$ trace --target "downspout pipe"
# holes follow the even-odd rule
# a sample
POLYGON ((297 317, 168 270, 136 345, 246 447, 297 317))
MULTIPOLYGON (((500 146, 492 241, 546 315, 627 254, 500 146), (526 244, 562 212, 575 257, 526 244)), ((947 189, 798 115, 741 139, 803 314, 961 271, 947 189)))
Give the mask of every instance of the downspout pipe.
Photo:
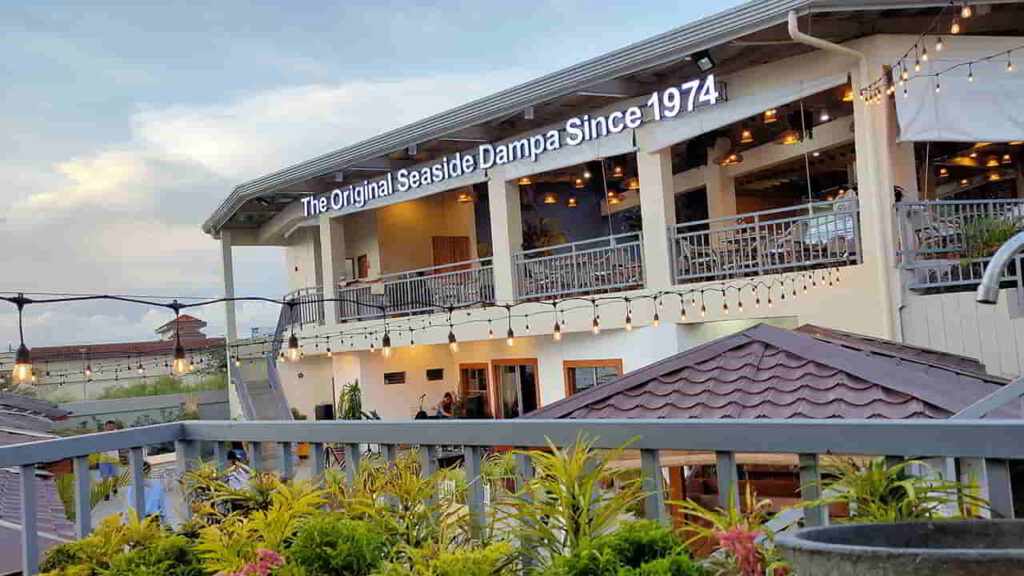
POLYGON ((1000 280, 1009 262, 1020 252, 1024 249, 1024 232, 1019 232, 1000 246, 987 265, 976 293, 976 300, 978 303, 994 305, 998 302, 1000 288, 1000 280))
MULTIPOLYGON (((863 52, 803 33, 799 29, 797 12, 791 9, 788 13, 788 32, 792 40, 818 49, 844 55, 856 59, 858 64, 858 75, 861 82, 867 81, 869 77, 868 58, 863 52)), ((883 321, 886 338, 895 339, 899 337, 895 329, 897 322, 894 311, 891 284, 890 271, 885 262, 880 262, 880 277, 882 296, 882 304, 885 314, 883 321)), ((859 176, 874 180, 875 187, 881 192, 881 172, 878 160, 873 154, 865 154, 869 174, 859 176)), ((881 201, 875 219, 875 223, 880 231, 885 229, 887 225, 883 219, 880 210, 885 209, 886 203, 881 201)))

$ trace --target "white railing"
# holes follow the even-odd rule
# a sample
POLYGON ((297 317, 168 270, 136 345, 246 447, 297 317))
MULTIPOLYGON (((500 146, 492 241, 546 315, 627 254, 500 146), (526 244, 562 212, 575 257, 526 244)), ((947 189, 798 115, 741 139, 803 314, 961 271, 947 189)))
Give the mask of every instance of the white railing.
POLYGON ((640 233, 627 233, 589 240, 529 250, 514 255, 515 288, 517 297, 522 299, 543 298, 643 287, 644 282, 644 271, 642 237, 640 233))
POLYGON ((381 276, 370 284, 338 286, 338 321, 364 320, 383 317, 384 315, 433 313, 447 308, 471 305, 476 303, 494 301, 493 269, 489 258, 448 264, 381 276))
MULTIPOLYGON (((1024 228, 1024 199, 1004 200, 932 201, 904 202, 897 204, 897 217, 899 228, 899 259, 903 268, 911 273, 908 287, 912 289, 957 288, 970 289, 978 284, 993 253, 1008 238, 1024 228)), ((1003 276, 1004 281, 1019 281, 1018 263, 1013 261, 1003 276)))
POLYGON ((860 259, 859 211, 856 198, 828 201, 678 224, 670 230, 674 267, 673 273, 676 283, 727 279, 859 263, 860 259))
POLYGON ((289 321, 289 326, 302 326, 308 324, 324 324, 323 290, 319 287, 306 287, 290 292, 284 296, 283 301, 294 301, 295 305, 289 321))

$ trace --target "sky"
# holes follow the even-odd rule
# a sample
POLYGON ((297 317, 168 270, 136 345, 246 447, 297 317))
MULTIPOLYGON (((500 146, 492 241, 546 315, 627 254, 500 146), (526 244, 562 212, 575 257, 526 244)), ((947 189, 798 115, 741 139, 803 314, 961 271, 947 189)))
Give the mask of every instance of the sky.
MULTIPOLYGON (((0 292, 96 293, 156 296, 220 296, 223 291, 219 242, 201 232, 200 225, 236 184, 648 37, 738 3, 649 0, 439 0, 115 1, 7 0, 0 5, 0 242, 3 252, 0 292)), ((31 346, 154 339, 154 329, 171 318, 167 310, 120 303, 91 302, 27 306, 24 319, 27 343, 31 346)), ((277 248, 235 248, 236 294, 281 297, 286 286, 283 250, 277 248)), ((240 333, 276 324, 276 308, 264 305, 242 305, 238 320, 240 333)), ((18 342, 14 306, 0 307, 0 345, 18 342)), ((209 322, 208 335, 224 334, 223 308, 217 305, 190 312, 209 322)))

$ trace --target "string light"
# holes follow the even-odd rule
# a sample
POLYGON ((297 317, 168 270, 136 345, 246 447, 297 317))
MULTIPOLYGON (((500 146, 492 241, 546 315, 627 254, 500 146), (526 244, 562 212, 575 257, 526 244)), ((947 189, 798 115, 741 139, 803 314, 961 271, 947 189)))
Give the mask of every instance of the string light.
POLYGON ((553 339, 556 341, 560 341, 562 337, 561 324, 556 320, 553 325, 553 339))
POLYGON ((681 299, 680 302, 680 322, 686 322, 687 319, 685 302, 681 299))
POLYGON ((488 336, 489 340, 494 338, 494 334, 491 320, 489 318, 488 321, 488 336))
POLYGON ((509 347, 514 346, 515 340, 514 330, 510 326, 507 331, 506 336, 506 343, 509 347))
MULTIPOLYGON (((299 358, 299 351, 300 351, 298 339, 293 330, 290 335, 288 341, 286 357, 288 361, 297 361, 299 358)), ((372 347, 372 341, 371 343, 371 349, 372 347)))
POLYGON ((940 52, 944 49, 944 44, 941 36, 938 36, 936 40, 935 47, 936 52, 940 52))
POLYGON ((656 309, 655 311, 652 320, 652 324, 655 328, 660 326, 660 317, 659 313, 656 309))
POLYGON ((389 333, 386 330, 382 339, 382 353, 385 358, 389 358, 392 352, 391 345, 391 341, 389 333))
POLYGON ((968 82, 973 83, 974 81, 973 69, 972 64, 968 64, 968 82))
POLYGON ((956 35, 961 32, 961 26, 958 18, 954 17, 951 24, 950 31, 951 34, 956 35))
POLYGON ((929 57, 926 46, 922 45, 921 50, 921 60, 926 63, 929 59, 929 57))
POLYGON ((973 14, 972 8, 968 2, 964 1, 961 7, 960 16, 964 19, 969 19, 973 14))
POLYGON ((32 378, 33 374, 31 355, 29 348, 25 345, 23 331, 23 308, 26 300, 22 294, 18 294, 18 298, 16 302, 18 315, 18 324, 20 344, 17 349, 13 373, 13 378, 15 382, 24 382, 32 378))
POLYGON ((448 338, 449 348, 453 353, 458 351, 458 344, 453 328, 449 325, 450 331, 449 329, 448 338))
POLYGON ((1007 51, 1007 58, 1006 71, 1008 72, 1012 72, 1014 71, 1014 67, 1011 58, 1011 51, 1007 51))
POLYGON ((592 333, 596 335, 599 334, 601 329, 598 311, 596 301, 592 301, 593 310, 592 333))
POLYGON ((633 328, 631 311, 629 310, 629 306, 627 302, 627 309, 625 317, 625 331, 632 331, 633 328))

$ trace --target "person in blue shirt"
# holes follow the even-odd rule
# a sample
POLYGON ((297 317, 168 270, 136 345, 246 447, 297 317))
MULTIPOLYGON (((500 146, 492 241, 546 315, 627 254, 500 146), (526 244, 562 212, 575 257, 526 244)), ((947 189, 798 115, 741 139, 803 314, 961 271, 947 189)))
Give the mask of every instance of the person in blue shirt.
MULTIPOLYGON (((166 498, 166 488, 162 479, 158 479, 150 478, 151 467, 148 462, 143 462, 143 473, 145 477, 143 498, 144 502, 144 512, 141 517, 157 516, 162 524, 169 521, 166 498)), ((128 486, 125 490, 125 500, 130 503, 133 501, 133 486, 128 486)))

